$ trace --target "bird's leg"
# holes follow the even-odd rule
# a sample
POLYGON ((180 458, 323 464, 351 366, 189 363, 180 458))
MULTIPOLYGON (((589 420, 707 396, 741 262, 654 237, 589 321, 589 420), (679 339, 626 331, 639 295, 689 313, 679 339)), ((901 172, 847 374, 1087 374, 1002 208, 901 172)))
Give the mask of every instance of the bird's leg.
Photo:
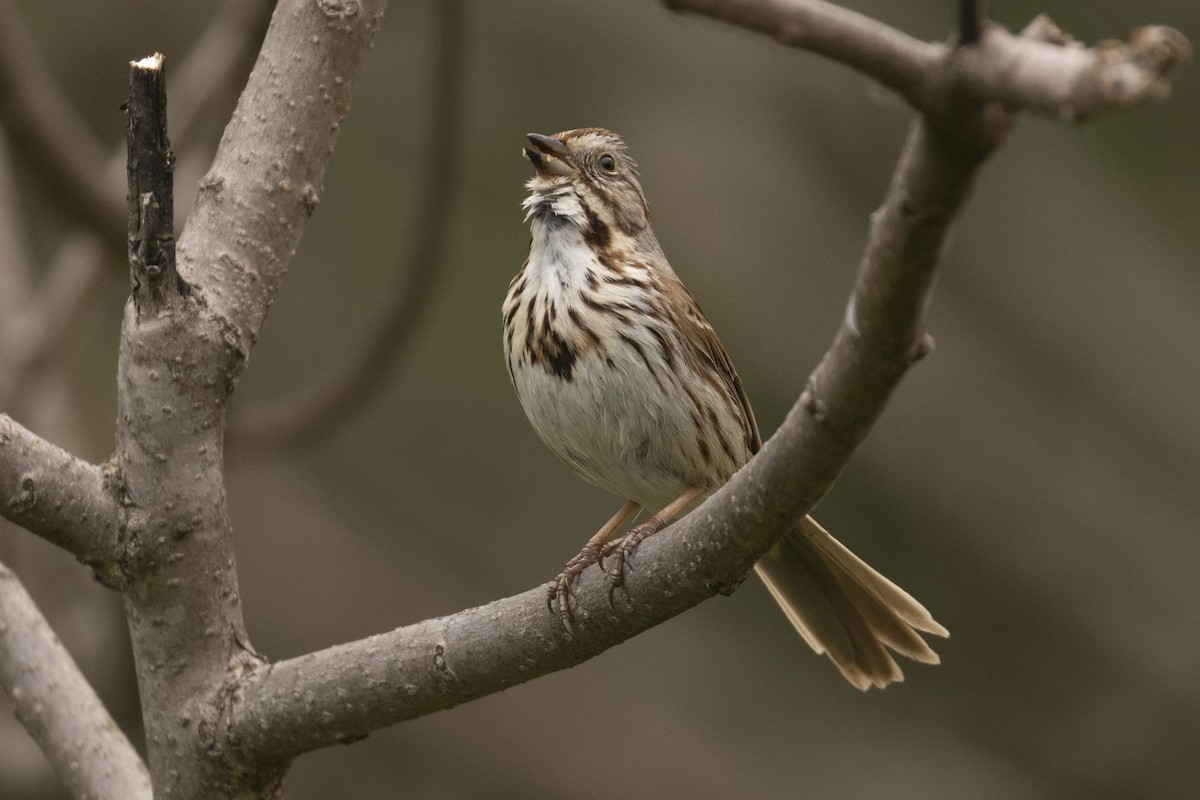
POLYGON ((632 529, 618 540, 610 542, 603 547, 601 553, 602 559, 612 556, 613 560, 606 570, 610 582, 609 597, 611 603, 614 590, 623 584, 625 567, 632 552, 643 540, 661 531, 692 502, 707 490, 699 487, 691 487, 681 495, 645 522, 632 529))
POLYGON ((578 554, 569 560, 562 571, 547 587, 547 604, 550 610, 557 613, 568 633, 573 633, 572 614, 570 607, 570 598, 573 594, 572 581, 587 567, 600 561, 601 554, 606 544, 612 536, 639 508, 639 504, 629 499, 596 534, 591 537, 578 554))

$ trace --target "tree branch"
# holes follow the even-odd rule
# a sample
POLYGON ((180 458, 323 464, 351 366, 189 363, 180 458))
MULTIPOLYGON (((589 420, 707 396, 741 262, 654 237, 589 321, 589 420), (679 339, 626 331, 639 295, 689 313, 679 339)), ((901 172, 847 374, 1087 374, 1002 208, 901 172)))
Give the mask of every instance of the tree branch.
POLYGON ((118 367, 118 405, 115 465, 129 500, 118 560, 126 577, 124 597, 137 669, 150 769, 156 793, 176 797, 270 795, 278 786, 287 762, 246 761, 223 731, 222 711, 241 674, 262 662, 249 643, 242 611, 224 483, 225 407, 308 218, 315 209, 321 180, 354 86, 384 9, 384 0, 283 0, 277 7, 258 58, 177 246, 179 281, 158 280, 158 292, 145 293, 142 278, 156 278, 134 260, 130 269, 135 291, 125 310, 118 367))
MULTIPOLYGON (((92 133, 45 62, 10 3, 0 1, 0 117, 21 146, 22 152, 31 156, 61 195, 70 199, 62 207, 75 210, 82 226, 90 229, 108 245, 120 228, 126 212, 117 181, 125 165, 125 148, 120 148, 110 156, 101 140, 92 133)), ((192 144, 198 120, 228 94, 236 94, 256 52, 275 3, 271 0, 227 0, 190 50, 176 72, 172 99, 177 143, 186 150, 192 144)))
POLYGON ((126 215, 119 194, 105 178, 106 150, 80 117, 45 63, 10 3, 0 1, 0 111, 5 125, 22 149, 35 158, 59 195, 71 199, 64 207, 81 209, 83 222, 103 236, 120 229, 126 215))
POLYGON ((278 288, 308 217, 317 209, 324 170, 352 96, 354 82, 382 16, 383 0, 290 2, 278 4, 257 63, 225 133, 223 144, 201 185, 196 205, 179 241, 180 274, 203 292, 209 309, 232 325, 232 339, 243 354, 248 353, 278 288))
POLYGON ((568 636, 555 616, 547 612, 545 590, 540 588, 474 609, 257 669, 237 699, 230 725, 251 752, 276 759, 362 735, 375 728, 450 707, 581 662, 741 582, 756 561, 824 495, 884 407, 905 371, 931 346, 924 334, 924 321, 936 267, 950 228, 990 147, 986 140, 970 151, 942 140, 920 121, 914 125, 883 206, 874 215, 870 238, 843 326, 785 422, 760 453, 727 484, 687 517, 639 546, 636 569, 625 580, 628 608, 616 610, 608 606, 606 582, 598 569, 586 569, 577 585, 577 635, 568 636))
MULTIPOLYGON (((11 151, 4 130, 0 127, 0 319, 7 319, 20 312, 26 304, 32 279, 31 260, 28 241, 24 230, 22 209, 12 169, 11 151)), ((6 403, 0 401, 0 408, 7 408, 6 403)))
POLYGON ((771 36, 784 45, 806 49, 853 67, 901 95, 918 111, 935 112, 951 88, 957 95, 975 97, 978 102, 996 102, 1076 121, 1164 97, 1170 88, 1164 77, 1175 66, 1190 58, 1191 47, 1184 36, 1171 28, 1154 26, 1137 29, 1128 44, 1105 43, 1090 49, 1060 46, 1068 40, 1047 41, 1045 37, 1015 36, 995 25, 986 25, 974 46, 957 48, 922 42, 875 20, 820 0, 663 0, 670 10, 704 15, 771 36), (950 65, 935 66, 949 59, 950 65))
POLYGON ((128 253, 134 301, 143 314, 156 315, 171 305, 180 289, 176 269, 173 192, 174 160, 167 133, 167 103, 163 56, 158 53, 130 64, 129 97, 126 107, 127 122, 128 206, 128 253))
POLYGON ((151 795, 150 777, 142 760, 114 721, 13 572, 0 563, 0 683, 12 699, 17 717, 42 749, 54 771, 73 797, 150 799, 151 795))
POLYGON ((274 0, 226 0, 177 67, 173 68, 171 85, 172 125, 176 146, 181 152, 192 144, 201 120, 209 110, 230 103, 242 87, 266 32, 275 4, 274 0))
POLYGON ((956 44, 960 46, 969 45, 977 42, 987 22, 986 7, 986 0, 959 0, 959 30, 956 44))
POLYGON ((0 314, 0 375, 0 408, 10 408, 20 390, 25 376, 44 362, 54 350, 81 306, 96 285, 103 271, 104 252, 98 237, 90 233, 81 233, 67 236, 31 302, 27 300, 19 310, 7 315, 0 314))
MULTIPOLYGON (((624 583, 628 608, 609 608, 606 582, 597 569, 586 569, 577 584, 577 636, 568 636, 546 608, 543 588, 452 615, 256 669, 236 697, 229 725, 248 752, 267 758, 285 758, 310 749, 360 736, 373 729, 458 704, 580 662, 740 582, 761 555, 822 497, 880 414, 904 373, 933 347, 924 326, 935 273, 951 227, 981 166, 1011 126, 1009 114, 969 92, 948 92, 913 125, 883 205, 873 216, 870 235, 841 329, 782 426, 752 461, 696 510, 639 548, 637 566, 624 583)), ((801 28, 792 19, 780 37, 828 53, 854 49, 857 66, 891 63, 901 77, 894 85, 919 86, 951 84, 957 58, 926 60, 927 45, 910 46, 900 33, 817 3, 790 3, 788 10, 822 10, 821 24, 801 28)), ((781 8, 781 3, 704 3, 674 3, 717 10, 781 8)), ((740 19, 764 25, 763 14, 740 19)))
POLYGON ((430 155, 415 221, 406 228, 412 232, 411 244, 400 268, 404 278, 392 297, 380 328, 366 346, 355 354, 348 370, 305 392, 296 400, 232 416, 231 442, 255 449, 287 448, 310 443, 333 430, 363 406, 386 385, 385 379, 402 355, 428 305, 428 299, 442 263, 443 241, 456 184, 455 165, 459 156, 458 148, 446 145, 446 132, 459 129, 465 56, 462 0, 443 0, 438 9, 434 48, 436 58, 427 146, 422 150, 430 155))
POLYGON ((926 81, 934 74, 947 51, 943 45, 923 42, 885 24, 854 11, 818 0, 662 0, 669 10, 707 16, 744 28, 768 35, 785 46, 800 48, 827 57, 851 67, 898 93, 912 105, 919 108, 926 81))
POLYGON ((0 515, 70 552, 83 562, 98 566, 111 563, 121 515, 113 477, 108 468, 92 465, 47 442, 16 423, 6 414, 0 413, 0 515))

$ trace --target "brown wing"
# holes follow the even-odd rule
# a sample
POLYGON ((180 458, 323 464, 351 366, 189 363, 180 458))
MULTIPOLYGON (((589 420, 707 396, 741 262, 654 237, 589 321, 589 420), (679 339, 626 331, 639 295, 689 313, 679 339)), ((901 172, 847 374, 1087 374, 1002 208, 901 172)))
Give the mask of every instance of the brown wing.
POLYGON ((691 347, 689 356, 697 358, 702 362, 700 372, 717 376, 723 387, 736 401, 740 409, 747 445, 752 455, 761 448, 761 439, 751 406, 741 381, 715 331, 694 297, 674 272, 659 273, 663 291, 670 299, 669 306, 674 317, 673 321, 691 347))

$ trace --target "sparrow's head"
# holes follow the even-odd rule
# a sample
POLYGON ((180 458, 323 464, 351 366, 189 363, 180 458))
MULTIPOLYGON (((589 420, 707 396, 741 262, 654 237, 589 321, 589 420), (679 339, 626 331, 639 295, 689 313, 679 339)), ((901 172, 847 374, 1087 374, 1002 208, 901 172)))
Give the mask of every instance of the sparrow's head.
POLYGON ((530 217, 553 222, 573 222, 599 238, 607 239, 619 234, 636 238, 649 230, 650 218, 648 207, 638 180, 637 167, 620 136, 602 128, 587 128, 568 131, 549 136, 533 133, 528 134, 529 145, 523 151, 537 172, 527 185, 532 195, 524 202, 530 217))

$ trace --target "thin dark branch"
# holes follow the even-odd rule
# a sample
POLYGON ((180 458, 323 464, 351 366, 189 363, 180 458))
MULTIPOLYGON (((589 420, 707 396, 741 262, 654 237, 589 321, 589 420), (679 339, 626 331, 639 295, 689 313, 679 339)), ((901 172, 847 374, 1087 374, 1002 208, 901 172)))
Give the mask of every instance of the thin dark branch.
POLYGON ((115 722, 13 572, 0 563, 0 684, 11 698, 17 718, 41 748, 52 768, 73 797, 151 799, 151 786, 147 768, 115 722))
POLYGON ((16 423, 6 414, 0 413, 0 515, 70 552, 85 563, 110 564, 121 518, 114 482, 104 468, 87 463, 42 439, 16 423))
POLYGON ((144 313, 152 315, 167 307, 178 291, 175 252, 173 191, 174 159, 167 133, 167 99, 163 56, 158 53, 130 64, 128 100, 126 104, 128 155, 128 252, 134 301, 144 313))
POLYGON ((986 23, 986 0, 959 0, 959 31, 957 45, 964 46, 976 43, 986 23))
MULTIPOLYGON (((53 184, 54 190, 70 200, 59 205, 78 211, 78 221, 108 243, 116 241, 127 211, 121 193, 119 172, 125 167, 125 147, 118 147, 110 156, 102 142, 90 130, 43 59, 10 2, 0 2, 0 116, 23 153, 31 157, 53 184)), ((192 147, 200 119, 235 98, 261 43, 275 0, 227 0, 195 43, 177 71, 172 96, 178 144, 185 148, 192 147)))
POLYGON ((342 424, 385 387, 388 374, 394 371, 424 313, 443 260, 445 232, 454 196, 459 148, 447 143, 448 133, 460 129, 463 75, 465 71, 464 6, 462 0, 445 0, 438 7, 434 46, 435 58, 431 113, 425 115, 429 122, 427 146, 421 151, 430 155, 414 221, 406 227, 412 238, 399 270, 405 276, 389 304, 382 323, 371 340, 354 356, 348 369, 289 402, 232 416, 230 442, 253 449, 275 449, 310 444, 342 424))

